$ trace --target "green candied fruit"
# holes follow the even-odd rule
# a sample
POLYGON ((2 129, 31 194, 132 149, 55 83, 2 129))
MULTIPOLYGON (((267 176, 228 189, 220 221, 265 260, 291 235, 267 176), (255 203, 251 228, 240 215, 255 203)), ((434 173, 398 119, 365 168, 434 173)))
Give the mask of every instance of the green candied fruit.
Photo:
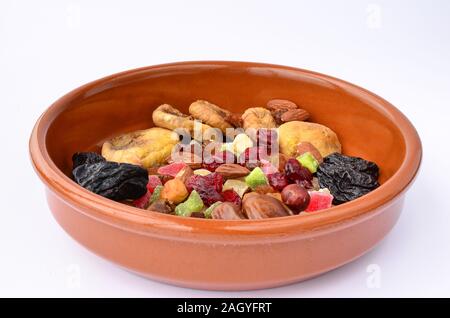
POLYGON ((253 190, 259 186, 268 185, 268 182, 266 177, 264 173, 260 167, 255 167, 251 172, 245 179, 245 181, 249 187, 253 190))
POLYGON ((296 158, 300 163, 303 167, 307 168, 311 173, 315 173, 316 172, 319 165, 318 161, 315 158, 310 152, 305 152, 305 153, 301 155, 296 158))
POLYGON ((212 218, 212 213, 215 208, 223 202, 219 201, 214 203, 204 211, 205 218, 212 218))
POLYGON ((223 185, 223 190, 221 191, 232 190, 234 191, 242 198, 249 188, 249 187, 246 183, 246 182, 236 179, 228 179, 223 185))
POLYGON ((175 209, 175 214, 181 216, 188 217, 194 212, 199 212, 203 209, 204 205, 202 200, 197 191, 193 190, 186 201, 177 205, 175 209))
POLYGON ((153 203, 160 198, 161 190, 162 192, 163 186, 161 185, 157 185, 159 186, 156 186, 149 200, 149 204, 151 204, 153 203))

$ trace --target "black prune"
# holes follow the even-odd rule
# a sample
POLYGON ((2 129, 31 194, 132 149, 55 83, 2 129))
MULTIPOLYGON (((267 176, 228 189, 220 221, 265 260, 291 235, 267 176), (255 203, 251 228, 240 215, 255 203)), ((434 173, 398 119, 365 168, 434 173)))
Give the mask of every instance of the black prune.
POLYGON ((83 164, 74 167, 72 173, 76 182, 83 187, 91 191, 104 197, 118 201, 128 199, 136 199, 142 196, 147 192, 148 174, 147 170, 139 166, 125 163, 120 163, 105 161, 91 163, 87 162, 83 164))
POLYGON ((104 161, 107 160, 100 155, 94 152, 77 152, 72 156, 73 168, 74 169, 79 166, 85 164, 90 164, 104 161))
POLYGON ((317 175, 319 182, 321 188, 328 188, 334 197, 333 204, 341 204, 353 200, 366 194, 378 187, 379 168, 375 163, 356 157, 350 157, 338 153, 334 153, 324 158, 318 168, 317 175))

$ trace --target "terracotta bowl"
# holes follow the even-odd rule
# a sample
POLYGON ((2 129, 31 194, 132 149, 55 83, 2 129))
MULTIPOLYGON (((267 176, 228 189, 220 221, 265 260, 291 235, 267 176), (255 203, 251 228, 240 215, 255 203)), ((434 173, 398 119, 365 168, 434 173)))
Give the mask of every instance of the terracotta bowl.
POLYGON ((388 102, 366 90, 333 77, 290 67, 255 63, 207 61, 177 63, 147 67, 120 73, 92 82, 69 93, 51 105, 36 123, 30 139, 30 153, 35 170, 44 183, 49 207, 57 221, 69 235, 96 254, 138 274, 160 281, 181 286, 217 290, 245 290, 272 287, 305 280, 345 264, 367 252, 391 230, 401 213, 406 191, 415 177, 421 161, 421 144, 417 132, 405 116, 388 102), (313 121, 329 126, 339 135, 345 154, 359 156, 378 163, 381 170, 381 187, 354 201, 313 214, 261 220, 224 221, 187 218, 145 211, 100 197, 82 188, 71 180, 71 155, 78 151, 98 150, 105 139, 122 133, 151 127, 153 109, 163 103, 169 103, 186 112, 189 104, 198 99, 208 100, 236 112, 242 111, 245 107, 264 105, 272 97, 293 100, 311 113, 313 121))

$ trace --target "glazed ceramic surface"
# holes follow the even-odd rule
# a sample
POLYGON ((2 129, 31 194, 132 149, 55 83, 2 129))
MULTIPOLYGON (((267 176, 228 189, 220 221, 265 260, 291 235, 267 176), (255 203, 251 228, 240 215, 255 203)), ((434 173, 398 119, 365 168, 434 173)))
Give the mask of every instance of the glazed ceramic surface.
POLYGON ((335 78, 312 72, 283 66, 238 62, 207 61, 178 63, 146 67, 113 75, 78 88, 55 102, 37 121, 30 140, 31 158, 36 171, 44 183, 50 209, 58 222, 69 235, 96 254, 132 271, 153 279, 182 286, 206 289, 235 290, 253 289, 277 286, 307 279, 345 264, 369 250, 391 230, 401 213, 406 190, 411 184, 418 170, 421 159, 421 146, 419 137, 410 122, 393 106, 381 98, 361 88, 335 78), (246 107, 261 106, 274 97, 292 100, 311 114, 311 121, 326 125, 338 134, 345 154, 359 156, 378 163, 381 172, 379 188, 356 200, 318 213, 261 220, 244 220, 232 221, 186 218, 141 210, 97 196, 74 183, 70 178, 72 153, 79 151, 99 151, 103 140, 122 133, 152 127, 152 111, 162 103, 169 103, 185 112, 192 101, 199 99, 207 100, 236 112, 242 112, 246 107))

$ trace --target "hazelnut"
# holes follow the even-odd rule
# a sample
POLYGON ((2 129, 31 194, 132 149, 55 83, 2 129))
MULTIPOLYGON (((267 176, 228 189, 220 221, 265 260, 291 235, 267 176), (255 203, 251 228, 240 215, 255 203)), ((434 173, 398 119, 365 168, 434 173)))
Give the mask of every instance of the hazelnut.
POLYGON ((285 204, 296 214, 297 214, 304 210, 308 206, 310 199, 309 193, 306 189, 301 186, 297 184, 290 184, 283 189, 281 193, 282 199, 285 204))

